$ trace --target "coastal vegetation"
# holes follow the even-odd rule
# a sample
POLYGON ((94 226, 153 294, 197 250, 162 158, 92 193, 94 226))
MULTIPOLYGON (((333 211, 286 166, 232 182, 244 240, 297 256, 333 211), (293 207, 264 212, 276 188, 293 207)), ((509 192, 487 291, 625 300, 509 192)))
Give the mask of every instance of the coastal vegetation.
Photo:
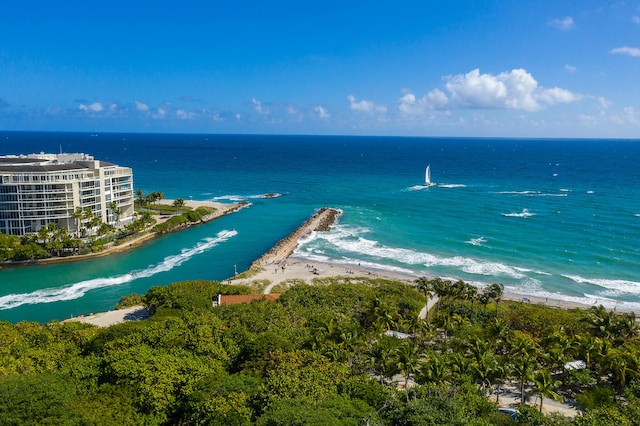
POLYGON ((187 281, 150 289, 146 294, 124 298, 120 304, 144 303, 151 318, 101 328, 77 322, 0 324, 0 424, 109 424, 342 425, 632 425, 640 418, 640 342, 634 315, 613 313, 601 307, 566 310, 520 302, 503 301, 500 284, 480 290, 465 283, 420 278, 414 287, 381 278, 339 277, 308 285, 293 285, 275 301, 259 300, 246 304, 213 307, 217 294, 247 294, 251 288, 206 281, 187 281), (498 412, 496 401, 506 398, 505 387, 522 401, 515 418, 498 412), (562 400, 583 410, 574 419, 548 413, 550 400, 562 400), (427 303, 435 305, 424 320, 418 314, 427 303), (566 368, 568 361, 584 361, 579 368, 566 368))

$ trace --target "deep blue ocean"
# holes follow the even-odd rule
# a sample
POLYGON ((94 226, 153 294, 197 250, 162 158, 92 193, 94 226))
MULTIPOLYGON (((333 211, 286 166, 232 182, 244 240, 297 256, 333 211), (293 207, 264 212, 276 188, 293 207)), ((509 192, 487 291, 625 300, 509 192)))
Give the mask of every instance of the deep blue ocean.
POLYGON ((84 152, 98 159, 133 168, 135 187, 147 192, 162 190, 166 197, 226 202, 248 200, 252 206, 210 223, 152 240, 138 249, 101 258, 59 265, 6 268, 0 271, 0 319, 15 322, 23 320, 45 321, 112 309, 121 296, 181 280, 196 279, 222 280, 239 272, 324 205, 344 210, 339 223, 329 234, 315 235, 298 248, 296 254, 314 260, 346 262, 422 275, 464 280, 478 285, 499 282, 512 292, 640 311, 640 141, 610 140, 565 140, 244 135, 31 133, 0 132, 0 155, 39 152, 84 152), (430 164, 433 187, 424 188, 425 167, 430 164), (280 193, 282 197, 266 199, 258 197, 266 193, 280 193))

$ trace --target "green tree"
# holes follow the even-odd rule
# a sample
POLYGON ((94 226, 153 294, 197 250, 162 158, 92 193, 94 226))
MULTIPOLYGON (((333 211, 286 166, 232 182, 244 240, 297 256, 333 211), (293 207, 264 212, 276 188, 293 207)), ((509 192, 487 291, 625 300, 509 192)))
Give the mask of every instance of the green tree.
POLYGON ((524 404, 526 395, 525 390, 525 386, 529 381, 533 380, 534 371, 536 364, 533 358, 527 355, 525 355, 514 360, 511 371, 518 380, 520 389, 521 403, 524 404))
POLYGON ((540 397, 540 402, 539 411, 542 412, 543 406, 544 398, 548 398, 557 401, 561 401, 564 399, 555 391, 561 384, 560 380, 553 380, 548 370, 543 369, 534 374, 533 381, 536 388, 536 392, 540 397))
POLYGON ((173 205, 178 211, 179 215, 182 211, 182 207, 183 208, 185 204, 185 200, 181 198, 178 198, 174 200, 173 205))

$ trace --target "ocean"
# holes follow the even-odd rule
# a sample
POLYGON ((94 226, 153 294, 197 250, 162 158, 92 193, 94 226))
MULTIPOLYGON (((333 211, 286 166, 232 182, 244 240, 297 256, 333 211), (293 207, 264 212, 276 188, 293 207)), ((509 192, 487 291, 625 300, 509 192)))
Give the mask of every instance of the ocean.
POLYGON ((640 141, 621 140, 498 139, 313 136, 0 132, 0 154, 47 152, 84 152, 102 160, 133 168, 135 188, 146 192, 161 190, 166 197, 227 202, 247 200, 252 206, 204 225, 154 239, 138 249, 101 258, 57 265, 5 268, 0 271, 0 320, 45 322, 112 309, 122 295, 146 292, 150 287, 190 279, 223 280, 248 267, 250 263, 306 220, 316 210, 327 205, 344 211, 332 232, 311 235, 294 253, 309 260, 348 263, 424 276, 460 279, 480 286, 498 281, 510 292, 640 311, 640 141), (424 187, 425 167, 429 164, 434 187, 424 187), (260 198, 267 193, 282 194, 275 198, 260 198))

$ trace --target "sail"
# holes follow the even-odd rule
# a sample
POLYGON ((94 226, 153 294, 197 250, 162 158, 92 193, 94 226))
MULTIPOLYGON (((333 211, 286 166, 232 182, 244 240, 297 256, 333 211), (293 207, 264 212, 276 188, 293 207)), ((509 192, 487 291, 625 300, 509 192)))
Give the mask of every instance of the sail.
POLYGON ((429 164, 426 168, 425 175, 425 184, 427 185, 431 184, 430 171, 430 166, 429 164))

